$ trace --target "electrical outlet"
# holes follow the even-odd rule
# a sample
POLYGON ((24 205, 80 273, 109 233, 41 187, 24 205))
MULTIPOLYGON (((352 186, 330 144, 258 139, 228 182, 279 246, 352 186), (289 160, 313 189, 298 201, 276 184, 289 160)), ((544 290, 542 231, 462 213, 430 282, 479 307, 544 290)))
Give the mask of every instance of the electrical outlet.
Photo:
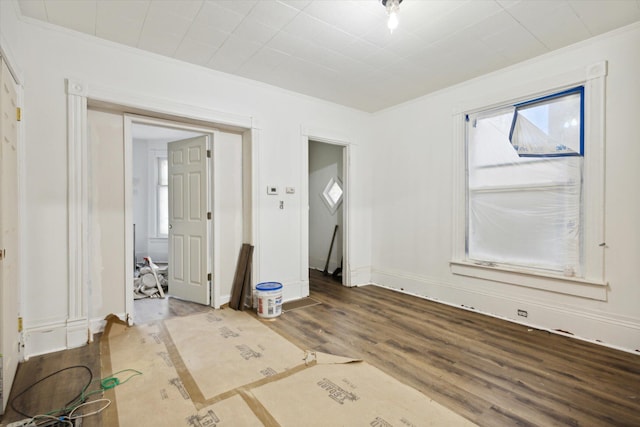
POLYGON ((528 317, 528 312, 526 310, 518 309, 517 312, 518 316, 524 317, 528 317))

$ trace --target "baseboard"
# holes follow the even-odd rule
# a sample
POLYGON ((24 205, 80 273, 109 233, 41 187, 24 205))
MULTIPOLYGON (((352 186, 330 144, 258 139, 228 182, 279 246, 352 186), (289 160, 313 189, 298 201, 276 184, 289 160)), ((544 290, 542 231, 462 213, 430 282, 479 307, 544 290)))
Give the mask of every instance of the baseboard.
POLYGON ((593 343, 636 354, 640 351, 640 319, 623 316, 613 316, 609 314, 574 306, 556 305, 546 302, 534 301, 467 289, 455 284, 437 281, 424 277, 380 270, 372 270, 372 284, 422 298, 528 326, 534 328, 568 336, 593 343), (517 316, 518 310, 526 310, 527 318, 517 316))
MULTIPOLYGON (((106 315, 105 317, 93 318, 89 321, 90 335, 89 341, 92 342, 93 340, 93 335, 104 332, 104 329, 106 326, 107 321, 105 319, 106 315)), ((114 313, 119 319, 126 322, 127 320, 127 315, 123 312, 119 313, 114 313)))
POLYGON ((51 320, 38 324, 26 326, 23 332, 24 348, 25 361, 32 357, 59 351, 83 346, 92 340, 93 326, 94 322, 84 318, 68 320, 51 320))
POLYGON ((25 361, 31 357, 67 349, 67 333, 66 320, 51 322, 44 324, 25 328, 23 332, 25 350, 24 348, 25 361))
POLYGON ((89 322, 87 318, 78 318, 80 319, 67 320, 66 324, 66 328, 67 342, 66 344, 67 348, 73 348, 80 347, 87 344, 90 338, 90 333, 89 322))
POLYGON ((219 306, 221 306, 229 303, 231 299, 231 295, 229 294, 225 295, 221 295, 220 297, 219 306))
POLYGON ((361 286, 371 284, 372 276, 372 270, 371 266, 358 266, 360 267, 351 268, 350 273, 351 277, 350 278, 350 287, 361 286))
POLYGON ((282 301, 285 302, 303 298, 309 296, 309 284, 308 280, 298 280, 296 281, 282 282, 283 288, 283 297, 282 301))

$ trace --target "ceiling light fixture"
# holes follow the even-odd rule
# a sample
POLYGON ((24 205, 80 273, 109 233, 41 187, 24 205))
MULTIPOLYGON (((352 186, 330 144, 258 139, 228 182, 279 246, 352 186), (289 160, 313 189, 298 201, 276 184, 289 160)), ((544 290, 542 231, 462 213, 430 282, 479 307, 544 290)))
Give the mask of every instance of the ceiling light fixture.
POLYGON ((385 6, 388 16, 387 25, 391 34, 398 27, 399 19, 398 21, 399 7, 400 3, 404 0, 381 0, 383 6, 385 6))

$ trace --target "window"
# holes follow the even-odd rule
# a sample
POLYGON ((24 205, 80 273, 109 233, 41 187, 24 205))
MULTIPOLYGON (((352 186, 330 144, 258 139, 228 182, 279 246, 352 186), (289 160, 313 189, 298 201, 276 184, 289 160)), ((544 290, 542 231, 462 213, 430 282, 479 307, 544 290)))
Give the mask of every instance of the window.
POLYGON ((156 173, 156 202, 155 206, 156 222, 156 237, 168 237, 169 226, 168 215, 168 162, 167 157, 162 157, 158 156, 155 163, 156 173))
POLYGON ((466 116, 467 192, 466 256, 468 261, 489 266, 499 265, 536 270, 571 277, 583 277, 584 267, 583 208, 584 136, 584 87, 579 87, 520 103, 466 116))
POLYGON ((505 86, 499 95, 488 91, 476 103, 454 110, 454 143, 452 257, 450 265, 452 274, 485 280, 489 282, 466 281, 456 282, 465 287, 473 287, 481 283, 499 283, 598 300, 606 300, 608 291, 604 267, 606 248, 604 224, 605 155, 605 110, 607 62, 602 61, 514 86, 505 86), (551 92, 548 87, 567 88, 551 92))

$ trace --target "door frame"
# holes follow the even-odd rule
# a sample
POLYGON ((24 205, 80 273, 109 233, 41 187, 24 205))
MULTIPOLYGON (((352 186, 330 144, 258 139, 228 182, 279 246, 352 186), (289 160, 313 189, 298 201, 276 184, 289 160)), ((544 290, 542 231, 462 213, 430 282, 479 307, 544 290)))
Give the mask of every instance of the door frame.
MULTIPOLYGON (((260 129, 256 118, 228 113, 165 99, 160 99, 114 87, 87 84, 82 80, 66 78, 68 132, 67 136, 68 158, 68 202, 69 216, 68 227, 69 243, 67 248, 69 261, 68 318, 65 326, 67 338, 65 348, 81 346, 86 343, 87 331, 99 331, 105 323, 101 317, 93 318, 87 296, 90 292, 88 276, 88 253, 82 249, 86 244, 83 234, 89 207, 87 190, 88 174, 85 161, 87 149, 87 107, 102 108, 121 113, 127 112, 162 119, 166 119, 237 132, 242 135, 243 153, 243 163, 251 166, 243 172, 243 196, 247 202, 243 208, 244 241, 255 246, 254 254, 259 253, 260 247, 259 219, 260 199, 258 194, 259 164, 256 160, 259 156, 260 129)), ((131 310, 126 307, 126 297, 122 307, 125 311, 117 313, 119 317, 132 324, 131 310)), ((132 223, 132 213, 130 207, 123 212, 125 224, 132 223)), ((133 230, 125 228, 122 232, 126 242, 131 241, 133 230)), ((259 263, 252 263, 252 277, 259 278, 259 263)), ((131 158, 124 157, 125 174, 131 172, 131 158)), ((131 182, 131 176, 124 176, 125 182, 131 182)), ((126 256, 132 260, 132 247, 126 256)))
MULTIPOLYGON (((201 133, 209 138, 210 149, 212 150, 217 130, 213 128, 194 125, 177 121, 161 119, 153 117, 123 113, 124 126, 125 178, 124 182, 125 188, 125 212, 131 213, 125 216, 125 260, 129 260, 125 262, 126 275, 125 280, 125 310, 128 315, 134 314, 134 272, 131 260, 134 259, 133 212, 133 146, 132 127, 137 124, 201 133)), ((213 278, 220 276, 217 272, 219 268, 214 252, 215 240, 214 227, 210 226, 207 235, 208 257, 207 262, 211 264, 213 278)), ((209 191, 207 205, 207 210, 214 209, 211 202, 213 166, 212 158, 207 158, 209 172, 207 179, 209 191)), ((219 299, 219 292, 214 296, 214 279, 210 283, 210 300, 211 306, 215 306, 219 299)), ((169 267, 171 269, 171 259, 168 259, 169 267)))
POLYGON ((302 205, 300 222, 302 226, 301 235, 301 269, 300 274, 308 295, 309 281, 309 143, 312 141, 334 145, 342 147, 343 165, 343 226, 342 244, 343 254, 342 285, 346 287, 353 286, 350 260, 352 235, 350 226, 351 210, 351 159, 354 143, 350 138, 325 130, 303 128, 301 134, 301 173, 301 201, 302 205))
MULTIPOLYGON (((15 273, 15 291, 11 297, 6 299, 8 284, 0 277, 0 336, 0 357, 0 372, 0 411, 0 415, 4 414, 19 363, 24 359, 24 342, 22 328, 23 304, 23 281, 25 265, 25 248, 21 241, 26 224, 20 219, 23 217, 25 201, 24 191, 21 191, 24 184, 24 138, 23 127, 20 122, 22 118, 18 118, 16 125, 16 150, 14 159, 15 175, 15 212, 15 247, 3 247, 11 253, 10 257, 16 260, 13 266, 15 273), (4 348, 8 338, 14 341, 9 348, 4 348), (19 343, 18 348, 14 347, 15 342, 19 343)), ((23 82, 22 77, 13 66, 13 60, 7 54, 4 45, 0 42, 0 67, 5 66, 15 89, 16 107, 22 109, 23 105, 23 82)))

